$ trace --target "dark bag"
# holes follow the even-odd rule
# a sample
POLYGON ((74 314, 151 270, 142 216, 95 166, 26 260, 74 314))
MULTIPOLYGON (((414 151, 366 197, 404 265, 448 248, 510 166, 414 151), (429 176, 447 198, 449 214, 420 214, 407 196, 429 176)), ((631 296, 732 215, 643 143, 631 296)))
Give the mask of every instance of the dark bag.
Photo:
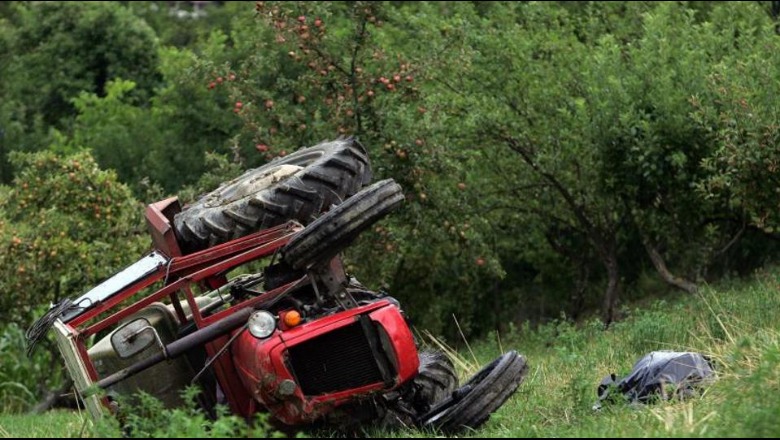
POLYGON ((593 409, 599 409, 603 401, 616 397, 611 394, 611 390, 617 390, 629 401, 633 403, 638 402, 646 403, 651 400, 660 398, 666 400, 676 397, 681 399, 694 395, 699 387, 714 380, 714 371, 708 358, 698 353, 687 352, 655 351, 648 354, 638 361, 629 375, 619 380, 614 374, 605 377, 601 382, 598 388, 598 395, 599 399, 593 409))

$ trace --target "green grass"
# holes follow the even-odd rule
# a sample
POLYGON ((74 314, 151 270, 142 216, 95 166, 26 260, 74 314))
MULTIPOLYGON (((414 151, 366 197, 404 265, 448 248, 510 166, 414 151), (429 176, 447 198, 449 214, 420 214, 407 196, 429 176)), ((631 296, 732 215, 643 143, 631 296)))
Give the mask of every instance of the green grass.
POLYGON ((0 438, 35 437, 57 438, 62 437, 77 437, 81 434, 90 435, 91 422, 84 419, 89 416, 85 413, 83 415, 69 411, 52 411, 39 415, 12 415, 0 413, 0 438))
MULTIPOLYGON (((681 294, 677 299, 657 302, 641 310, 627 310, 629 317, 605 331, 596 320, 579 324, 555 323, 534 330, 524 327, 474 343, 459 353, 458 362, 464 377, 503 351, 514 349, 527 356, 530 367, 528 376, 512 399, 498 411, 484 427, 470 436, 477 437, 776 437, 780 436, 780 318, 780 269, 759 273, 753 280, 721 284, 694 296, 681 294), (674 403, 665 402, 650 406, 614 405, 597 412, 591 409, 596 399, 596 388, 601 378, 609 373, 626 374, 637 359, 648 352, 661 349, 694 350, 709 355, 716 361, 718 379, 700 398, 674 403)), ((0 416, 0 436, 77 436, 83 422, 78 415, 52 413, 40 416, 0 416)), ((408 431, 389 435, 424 437, 431 433, 408 431)), ((388 434, 374 431, 375 437, 388 434)))
MULTIPOLYGON (((556 323, 534 330, 519 327, 508 334, 496 335, 460 351, 459 357, 472 371, 504 351, 514 349, 526 356, 531 370, 517 393, 472 437, 776 437, 780 436, 780 286, 780 269, 758 274, 753 280, 718 285, 693 296, 682 294, 677 299, 657 302, 641 310, 628 310, 630 317, 605 331, 597 320, 575 326, 568 323, 556 323), (700 398, 675 403, 665 402, 650 406, 615 405, 599 411, 592 410, 599 381, 609 373, 627 374, 638 359, 648 352, 661 349, 698 351, 712 357, 716 363, 718 379, 700 398)), ((430 434, 411 431, 395 435, 425 437, 430 434)))

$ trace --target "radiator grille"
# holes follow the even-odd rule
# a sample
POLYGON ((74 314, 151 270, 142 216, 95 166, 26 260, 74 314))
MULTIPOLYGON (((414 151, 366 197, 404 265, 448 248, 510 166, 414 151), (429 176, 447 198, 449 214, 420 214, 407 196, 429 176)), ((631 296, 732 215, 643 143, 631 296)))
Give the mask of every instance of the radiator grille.
POLYGON ((383 381, 382 375, 372 350, 368 338, 359 322, 354 323, 292 347, 288 350, 291 368, 304 394, 311 396, 352 389, 383 381))

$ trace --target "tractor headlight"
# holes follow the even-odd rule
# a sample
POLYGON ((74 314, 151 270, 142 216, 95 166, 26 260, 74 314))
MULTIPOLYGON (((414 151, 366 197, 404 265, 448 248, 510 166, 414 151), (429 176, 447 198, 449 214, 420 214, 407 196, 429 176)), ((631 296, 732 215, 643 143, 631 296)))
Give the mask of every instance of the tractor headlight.
POLYGON ((272 335, 276 328, 276 319, 274 315, 266 311, 258 311, 251 315, 248 321, 248 328, 250 332, 254 337, 262 339, 266 338, 272 335))

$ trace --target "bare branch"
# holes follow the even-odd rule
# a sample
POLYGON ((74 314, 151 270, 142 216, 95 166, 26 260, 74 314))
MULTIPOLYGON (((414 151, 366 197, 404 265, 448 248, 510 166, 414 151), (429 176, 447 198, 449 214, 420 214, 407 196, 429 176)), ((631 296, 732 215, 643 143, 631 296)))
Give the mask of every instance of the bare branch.
POLYGON ((521 146, 517 140, 507 135, 504 139, 512 150, 518 153, 526 164, 530 166, 534 171, 550 183, 567 203, 579 222, 596 237, 598 236, 596 227, 586 215, 584 207, 577 202, 569 191, 555 176, 541 168, 532 157, 532 153, 525 147, 521 146))
POLYGON ((722 248, 713 254, 713 257, 718 257, 724 254, 735 244, 741 239, 745 232, 747 228, 747 222, 743 221, 742 227, 740 229, 728 243, 722 248))

